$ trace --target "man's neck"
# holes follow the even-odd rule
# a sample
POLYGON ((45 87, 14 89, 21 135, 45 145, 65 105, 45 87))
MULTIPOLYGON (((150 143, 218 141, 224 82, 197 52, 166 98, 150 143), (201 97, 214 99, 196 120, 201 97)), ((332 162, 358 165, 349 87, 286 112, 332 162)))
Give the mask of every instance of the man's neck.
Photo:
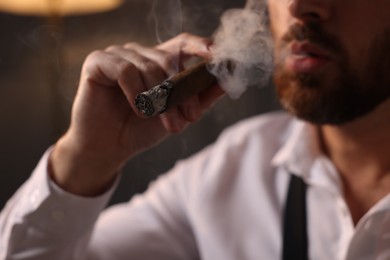
POLYGON ((338 170, 344 186, 344 195, 349 206, 355 223, 378 201, 390 192, 390 100, 384 103, 374 111, 369 114, 353 122, 340 126, 321 126, 321 133, 322 145, 325 152, 333 162, 338 170))

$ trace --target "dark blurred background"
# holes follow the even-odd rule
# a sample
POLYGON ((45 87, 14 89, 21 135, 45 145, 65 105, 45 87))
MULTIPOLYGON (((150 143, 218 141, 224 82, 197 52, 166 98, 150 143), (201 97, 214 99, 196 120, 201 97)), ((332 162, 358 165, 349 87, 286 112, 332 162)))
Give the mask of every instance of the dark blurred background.
MULTIPOLYGON (((156 9, 162 8, 157 17, 168 16, 173 30, 168 33, 164 32, 157 37, 152 12, 153 0, 125 0, 123 4, 114 10, 87 15, 67 16, 53 22, 42 16, 27 16, 0 12, 0 184, 0 209, 7 200, 29 176, 45 150, 56 141, 67 128, 72 101, 74 97, 83 60, 88 53, 96 49, 102 49, 113 44, 121 44, 134 41, 151 46, 159 43, 157 38, 166 39, 173 33, 184 31, 209 37, 218 26, 220 15, 227 9, 244 6, 245 0, 181 0, 181 6, 184 19, 181 24, 176 24, 181 11, 171 10, 160 6, 163 2, 167 3, 172 0, 160 0, 156 9)), ((274 96, 272 86, 260 88, 250 88, 239 100, 232 100, 228 97, 224 98, 199 122, 193 125, 180 134, 173 136, 154 149, 136 157, 124 168, 121 182, 113 198, 111 203, 128 200, 132 195, 144 191, 150 181, 173 166, 178 159, 187 157, 215 140, 221 131, 227 126, 247 117, 280 108, 274 96)))

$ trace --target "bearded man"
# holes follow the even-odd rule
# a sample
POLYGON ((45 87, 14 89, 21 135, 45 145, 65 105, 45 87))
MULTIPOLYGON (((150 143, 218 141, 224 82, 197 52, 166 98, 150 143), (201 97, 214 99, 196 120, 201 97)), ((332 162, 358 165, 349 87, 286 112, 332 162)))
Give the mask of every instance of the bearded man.
POLYGON ((179 132, 191 122, 195 121, 224 93, 217 85, 157 117, 147 119, 139 117, 133 101, 137 94, 158 84, 172 73, 171 61, 180 55, 209 57, 211 41, 186 33, 154 48, 132 44, 111 47, 91 54, 84 63, 79 90, 74 104, 70 129, 44 156, 31 177, 18 191, 3 210, 1 220, 1 259, 202 259, 206 260, 269 259, 390 259, 390 53, 390 1, 386 0, 268 0, 272 35, 275 46, 275 64, 274 81, 281 102, 288 112, 268 114, 248 119, 226 130, 215 144, 186 160, 178 163, 171 171, 157 180, 146 193, 122 204, 103 210, 116 185, 120 168, 136 154, 154 145, 172 133, 179 132))

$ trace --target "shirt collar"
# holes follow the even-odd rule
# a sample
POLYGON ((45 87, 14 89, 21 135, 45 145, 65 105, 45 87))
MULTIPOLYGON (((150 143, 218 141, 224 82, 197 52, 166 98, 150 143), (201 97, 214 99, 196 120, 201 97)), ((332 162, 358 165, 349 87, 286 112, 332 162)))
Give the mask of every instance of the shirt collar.
MULTIPOLYGON (((338 175, 336 168, 326 155, 322 151, 320 145, 319 128, 309 123, 295 119, 294 119, 286 132, 285 140, 287 140, 276 153, 272 160, 272 165, 275 167, 282 167, 289 173, 297 175, 302 177, 310 184, 320 185, 340 194, 342 193, 341 180, 338 175)), ((384 212, 385 214, 389 214, 390 204, 390 194, 381 199, 366 215, 369 216, 377 212, 384 212)))
POLYGON ((301 176, 305 179, 309 178, 310 170, 316 159, 322 154, 319 143, 319 138, 318 129, 316 126, 300 120, 294 119, 288 134, 286 143, 278 150, 271 163, 275 166, 282 166, 286 167, 286 170, 297 175, 301 176))

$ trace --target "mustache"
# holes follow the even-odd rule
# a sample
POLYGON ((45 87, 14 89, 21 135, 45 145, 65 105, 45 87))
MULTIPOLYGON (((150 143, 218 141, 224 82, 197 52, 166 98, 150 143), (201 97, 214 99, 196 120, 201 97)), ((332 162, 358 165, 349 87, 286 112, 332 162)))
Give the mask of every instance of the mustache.
POLYGON ((326 32, 320 24, 316 23, 309 23, 305 24, 294 24, 290 26, 288 30, 282 38, 282 43, 283 47, 294 41, 304 41, 306 40, 320 47, 333 53, 346 53, 342 51, 345 50, 344 49, 342 44, 337 37, 326 32))

